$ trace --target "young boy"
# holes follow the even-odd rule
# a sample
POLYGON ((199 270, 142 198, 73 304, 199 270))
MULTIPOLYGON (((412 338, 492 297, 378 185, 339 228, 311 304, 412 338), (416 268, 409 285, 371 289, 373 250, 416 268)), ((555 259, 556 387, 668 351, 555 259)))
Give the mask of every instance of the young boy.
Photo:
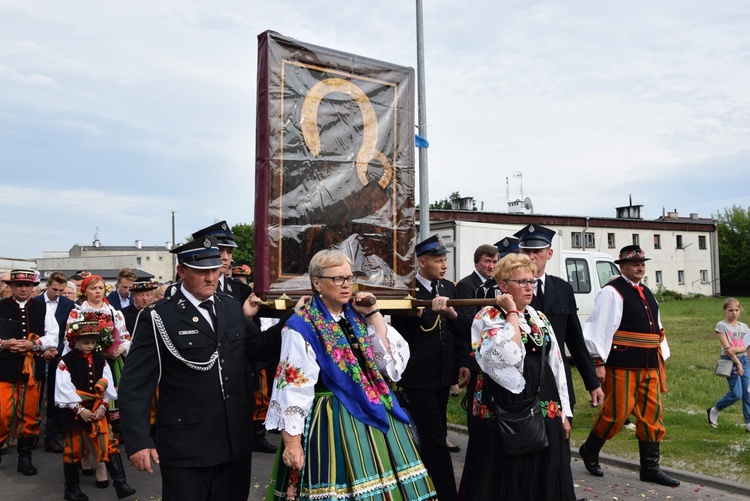
POLYGON ((104 462, 112 479, 119 500, 134 494, 136 490, 128 486, 119 450, 106 416, 109 401, 117 398, 111 371, 102 354, 95 350, 98 338, 108 335, 113 326, 105 323, 100 323, 94 313, 73 311, 81 317, 76 321, 69 321, 66 335, 71 351, 62 358, 57 368, 55 384, 55 404, 61 408, 59 416, 59 430, 65 432, 65 449, 63 455, 65 482, 64 499, 71 501, 85 501, 89 498, 81 491, 78 473, 79 462, 86 453, 85 435, 91 436, 98 461, 104 462))

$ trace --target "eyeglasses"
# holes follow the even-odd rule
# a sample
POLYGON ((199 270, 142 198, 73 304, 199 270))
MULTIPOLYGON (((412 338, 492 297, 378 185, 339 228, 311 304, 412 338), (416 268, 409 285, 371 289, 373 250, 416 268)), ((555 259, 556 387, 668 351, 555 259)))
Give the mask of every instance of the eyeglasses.
POLYGON ((337 276, 333 277, 325 276, 320 276, 317 278, 324 278, 331 279, 334 285, 339 286, 343 286, 344 282, 348 283, 350 285, 356 283, 357 277, 352 275, 348 276, 337 276))
POLYGON ((513 282, 517 283, 520 287, 532 286, 532 287, 536 284, 538 280, 536 279, 517 279, 519 280, 513 279, 508 279, 503 281, 508 282, 513 282))

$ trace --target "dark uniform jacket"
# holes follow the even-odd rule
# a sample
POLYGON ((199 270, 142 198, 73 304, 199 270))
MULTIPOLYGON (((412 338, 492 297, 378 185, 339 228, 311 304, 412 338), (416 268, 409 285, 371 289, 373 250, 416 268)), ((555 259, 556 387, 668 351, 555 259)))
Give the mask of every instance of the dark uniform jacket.
MULTIPOLYGON (((531 306, 543 312, 550 322, 559 345, 562 350, 565 345, 581 375, 585 386, 588 391, 592 391, 600 386, 593 363, 586 347, 579 318, 577 314, 577 307, 573 290, 569 283, 559 277, 545 274, 543 305, 539 305, 538 297, 534 297, 531 306)), ((571 376, 570 363, 567 356, 563 356, 566 377, 568 382, 569 395, 571 406, 575 404, 575 396, 571 376)))
MULTIPOLYGON (((392 316, 392 325, 408 342, 410 349, 410 359, 399 383, 403 388, 428 389, 436 389, 448 387, 457 382, 458 367, 467 366, 470 341, 471 317, 459 312, 456 320, 452 321, 442 318, 428 307, 425 307, 421 316, 392 316)), ((453 283, 444 279, 439 281, 438 292, 440 296, 456 299, 456 291, 453 283)), ((420 281, 415 281, 416 288, 415 299, 430 300, 435 297, 430 290, 425 290, 420 281)))
POLYGON ((149 306, 140 316, 131 348, 124 367, 119 393, 122 432, 130 453, 156 446, 162 465, 173 467, 207 467, 239 459, 251 453, 253 442, 251 416, 254 404, 252 378, 248 377, 247 367, 250 359, 266 359, 279 356, 280 338, 276 329, 261 333, 257 326, 245 318, 237 300, 220 292, 213 296, 217 321, 216 334, 195 306, 187 300, 180 287, 169 299, 163 299, 149 306), (153 313, 158 314, 167 333, 169 342, 182 358, 195 362, 206 362, 218 348, 219 357, 209 371, 194 370, 173 355, 157 330, 155 335, 152 320, 153 313), (156 416, 156 445, 149 435, 149 419, 151 402, 161 371, 156 416))
MULTIPOLYGON (((0 330, 0 336, 4 339, 28 339, 28 334, 33 333, 41 337, 45 335, 45 325, 46 305, 32 300, 27 301, 24 308, 19 308, 16 300, 11 297, 0 300, 0 318, 11 320, 7 325, 0 330)), ((11 382, 23 382, 28 381, 28 375, 22 375, 26 355, 13 353, 8 350, 0 350, 0 381, 11 382)), ((35 380, 41 383, 44 379, 45 367, 44 359, 40 357, 43 353, 37 353, 35 357, 35 370, 34 374, 35 380)))
POLYGON ((224 277, 224 284, 223 289, 219 290, 219 292, 223 292, 232 296, 242 305, 252 292, 252 288, 248 285, 236 279, 228 277, 224 277))

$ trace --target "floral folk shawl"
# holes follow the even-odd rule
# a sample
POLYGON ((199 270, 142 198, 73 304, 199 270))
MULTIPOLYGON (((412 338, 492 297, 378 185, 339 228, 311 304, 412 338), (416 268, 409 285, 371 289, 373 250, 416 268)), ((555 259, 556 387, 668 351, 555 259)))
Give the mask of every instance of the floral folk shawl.
POLYGON ((385 433, 389 430, 387 415, 389 411, 400 421, 409 424, 409 419, 396 400, 374 361, 373 349, 367 333, 367 326, 364 320, 348 303, 343 306, 344 315, 357 336, 367 367, 361 367, 344 333, 322 302, 319 297, 314 296, 312 300, 301 306, 287 322, 287 326, 300 333, 308 344, 313 348, 320 370, 320 376, 324 384, 343 404, 349 412, 360 421, 385 433))

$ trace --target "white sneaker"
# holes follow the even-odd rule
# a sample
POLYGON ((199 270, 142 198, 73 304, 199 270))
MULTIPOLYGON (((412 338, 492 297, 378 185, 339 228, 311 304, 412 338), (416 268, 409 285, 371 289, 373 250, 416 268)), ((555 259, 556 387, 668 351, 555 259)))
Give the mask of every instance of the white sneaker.
POLYGON ((708 421, 709 423, 712 428, 717 428, 718 426, 718 417, 719 413, 718 409, 715 408, 717 407, 712 407, 707 410, 708 421))
POLYGON ((745 424, 746 432, 750 432, 750 423, 747 423, 745 424))

